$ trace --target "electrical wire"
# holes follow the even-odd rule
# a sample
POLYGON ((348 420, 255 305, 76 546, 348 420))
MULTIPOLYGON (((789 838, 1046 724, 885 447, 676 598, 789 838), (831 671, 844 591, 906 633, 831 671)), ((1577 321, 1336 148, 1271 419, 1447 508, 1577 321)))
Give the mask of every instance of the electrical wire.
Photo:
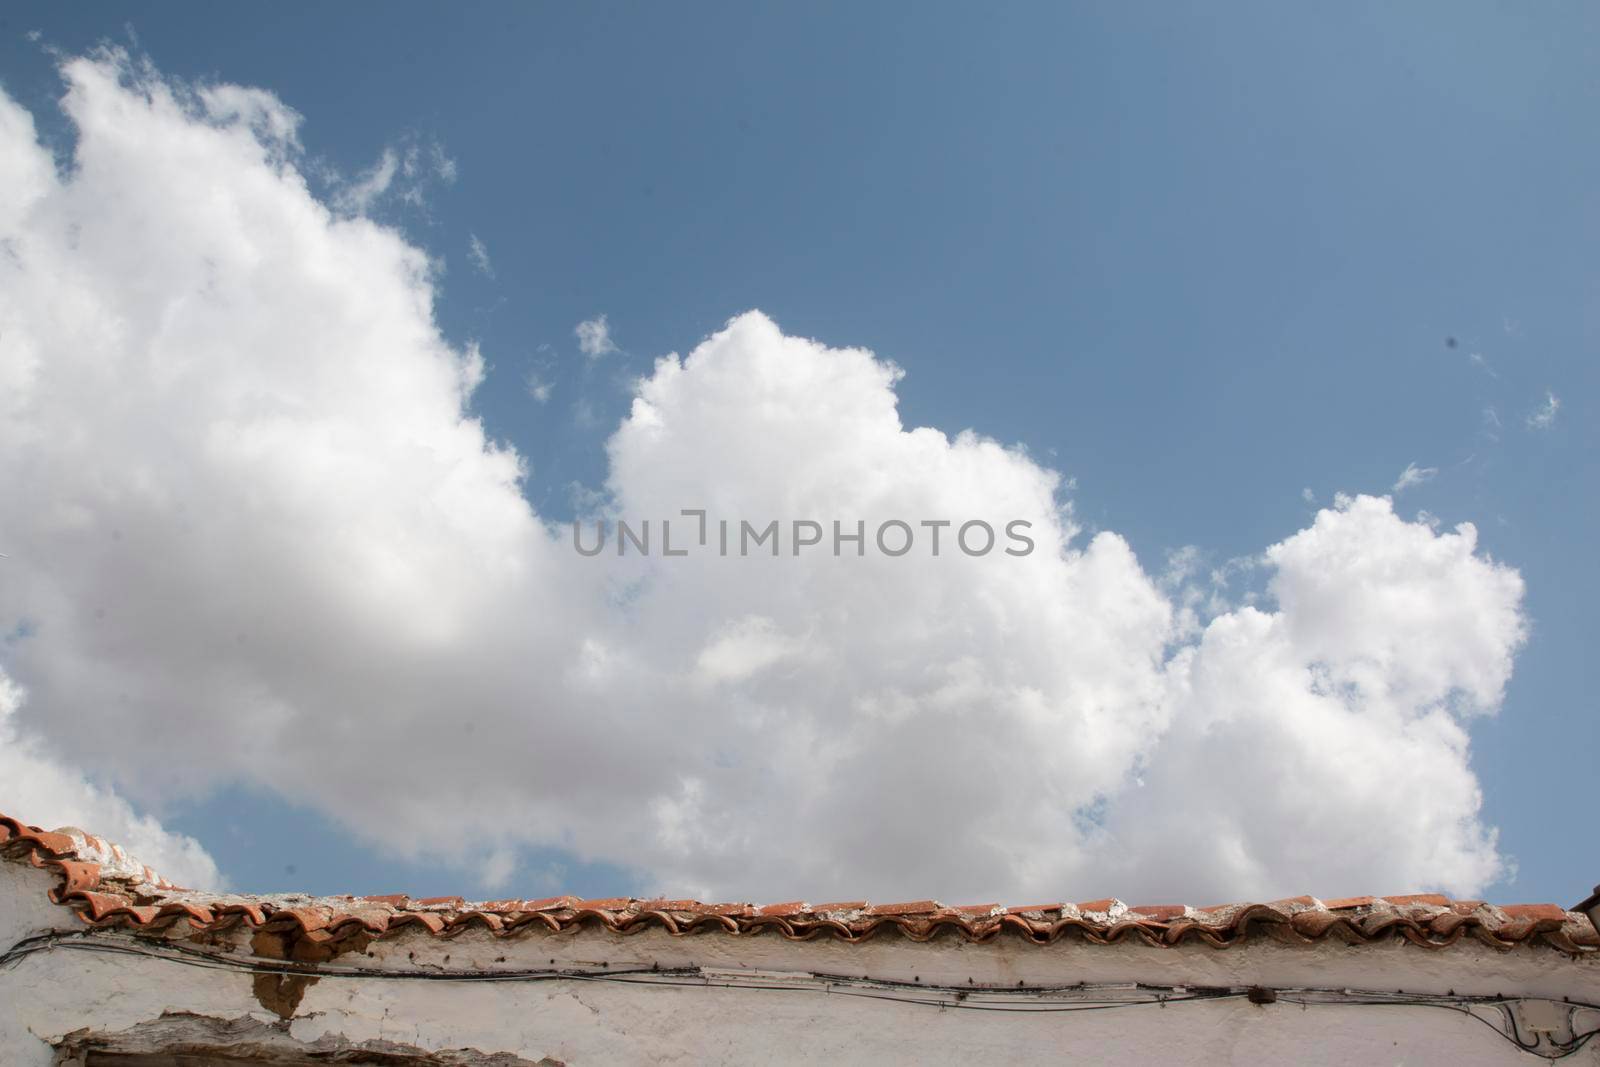
MULTIPOLYGON (((809 992, 947 1009, 1032 1014, 1050 1014, 1175 1005, 1205 1001, 1256 999, 1259 991, 1251 987, 1088 983, 1060 986, 950 986, 891 979, 810 972, 766 981, 734 978, 733 973, 694 966, 584 969, 560 968, 512 970, 363 969, 320 963, 239 958, 175 943, 124 937, 88 930, 79 932, 49 933, 22 939, 0 955, 0 971, 36 954, 61 949, 150 958, 204 969, 313 978, 471 982, 575 981, 691 988, 726 988, 752 991, 809 992)), ((1564 1043, 1547 1034, 1524 1040, 1514 1006, 1519 1001, 1548 1001, 1574 1010, 1600 1011, 1600 1005, 1543 997, 1408 994, 1369 990, 1302 987, 1272 990, 1272 1000, 1308 1008, 1337 1006, 1434 1008, 1453 1011, 1473 1019, 1524 1052, 1554 1061, 1574 1055, 1600 1034, 1600 1027, 1579 1033, 1564 1043), (1503 1026, 1477 1013, 1483 1007, 1499 1012, 1503 1026)))

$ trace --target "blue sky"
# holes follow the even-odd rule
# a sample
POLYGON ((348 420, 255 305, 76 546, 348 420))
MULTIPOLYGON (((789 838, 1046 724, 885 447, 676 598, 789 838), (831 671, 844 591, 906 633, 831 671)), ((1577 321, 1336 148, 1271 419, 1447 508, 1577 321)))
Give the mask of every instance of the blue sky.
MULTIPOLYGON (((789 334, 868 348, 907 371, 897 390, 904 424, 979 429, 1070 477, 1079 522, 1120 532, 1151 574, 1185 545, 1216 567, 1294 534, 1339 492, 1388 494, 1408 465, 1437 472, 1394 496, 1400 515, 1476 524, 1482 552, 1521 571, 1531 629, 1498 715, 1472 721, 1472 767, 1515 873, 1486 888, 1490 899, 1574 901, 1600 876, 1584 847, 1599 730, 1590 660, 1600 571, 1594 566, 1600 149, 1596 11, 1587 5, 1387 4, 1067 5, 560 5, 210 6, 12 5, 0 26, 3 89, 63 139, 54 51, 75 56, 108 39, 144 51, 166 77, 264 87, 302 115, 306 158, 341 175, 360 174, 396 145, 453 160, 454 181, 433 174, 418 204, 390 199, 372 212, 445 263, 435 314, 447 339, 479 345, 488 367, 473 410, 531 464, 526 495, 545 517, 571 517, 574 483, 597 487, 606 477, 605 443, 656 356, 687 351, 739 312, 760 307, 789 334), (619 351, 594 361, 580 355, 574 325, 604 313, 619 351), (482 241, 493 273, 473 267, 472 238, 482 241), (551 387, 543 403, 529 393, 530 374, 551 387)), ((199 837, 235 884, 250 889, 446 892, 463 888, 460 870, 397 858, 267 789, 239 784, 165 808, 164 824, 199 837)), ((572 891, 604 895, 637 887, 624 863, 534 849, 522 863, 572 891)))

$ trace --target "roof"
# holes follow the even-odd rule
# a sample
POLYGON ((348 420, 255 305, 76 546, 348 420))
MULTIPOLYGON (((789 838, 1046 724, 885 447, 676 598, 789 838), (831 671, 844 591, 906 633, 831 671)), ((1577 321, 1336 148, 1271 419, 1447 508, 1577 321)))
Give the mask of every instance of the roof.
POLYGON ((1399 942, 1439 950, 1466 941, 1506 949, 1532 945, 1576 954, 1600 951, 1600 936, 1585 916, 1553 904, 1498 905, 1425 894, 1321 900, 1304 896, 1268 902, 1193 907, 1182 905, 1127 905, 1115 899, 1005 907, 994 904, 950 907, 933 900, 888 904, 853 901, 827 903, 709 904, 691 900, 562 897, 471 902, 458 897, 438 898, 215 894, 176 887, 114 845, 75 828, 46 831, 0 814, 0 855, 57 873, 49 898, 92 926, 161 934, 182 923, 197 931, 220 931, 240 926, 290 931, 317 943, 392 936, 412 929, 447 938, 477 928, 501 938, 539 930, 591 929, 629 934, 656 927, 670 934, 774 935, 793 940, 831 939, 852 944, 887 934, 922 943, 944 935, 983 942, 1006 936, 1044 946, 1069 937, 1097 945, 1131 942, 1161 947, 1195 944, 1222 949, 1263 938, 1292 945, 1331 941, 1357 945, 1399 942))

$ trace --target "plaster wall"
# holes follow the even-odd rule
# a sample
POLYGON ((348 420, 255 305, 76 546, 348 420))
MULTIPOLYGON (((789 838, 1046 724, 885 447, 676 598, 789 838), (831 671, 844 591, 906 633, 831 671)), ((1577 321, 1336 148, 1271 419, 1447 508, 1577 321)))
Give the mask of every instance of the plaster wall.
MULTIPOLYGON (((772 936, 736 937, 715 933, 676 938, 659 929, 619 936, 590 929, 499 940, 478 931, 443 941, 418 930, 334 961, 374 972, 369 978, 326 977, 309 986, 287 1022, 262 1006, 248 974, 195 968, 163 959, 61 950, 35 954, 0 972, 0 1063, 28 1067, 53 1063, 53 1046, 73 1031, 127 1031, 173 1011, 226 1020, 254 1018, 302 1042, 386 1042, 409 1049, 507 1053, 534 1064, 722 1063, 1139 1062, 1182 1064, 1538 1064, 1470 1017, 1437 1008, 1257 1004, 1241 1000, 1145 1005, 1102 1011, 1021 1014, 945 1008, 842 995, 816 983, 800 990, 638 985, 578 980, 490 983, 376 977, 385 970, 675 967, 689 965, 746 973, 821 973, 954 986, 1066 985, 1079 982, 1338 987, 1544 995, 1600 1003, 1600 968, 1591 956, 1575 960, 1546 948, 1497 949, 1465 943, 1437 952, 1404 944, 1287 946, 1266 938, 1224 951, 1203 947, 1097 946, 1069 940, 1045 948, 1006 937, 988 945, 947 938, 920 944, 887 934, 854 946, 830 940, 794 943, 772 936)), ((7 945, 42 928, 82 929, 70 911, 44 902, 51 876, 13 864, 0 864, 0 929, 7 945)), ((1600 1042, 1565 1062, 1600 1063, 1600 1042)), ((1578 1015, 1580 1028, 1600 1027, 1600 1011, 1578 1015)), ((250 954, 242 935, 231 949, 250 954)))

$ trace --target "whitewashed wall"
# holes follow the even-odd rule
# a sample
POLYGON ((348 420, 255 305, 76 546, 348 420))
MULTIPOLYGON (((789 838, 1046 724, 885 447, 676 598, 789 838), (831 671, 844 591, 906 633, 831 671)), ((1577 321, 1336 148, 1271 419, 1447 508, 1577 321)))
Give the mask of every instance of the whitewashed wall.
MULTIPOLYGON (((486 983, 325 978, 309 988, 288 1024, 260 1005, 249 975, 197 969, 159 960, 58 950, 24 958, 0 974, 0 1063, 28 1067, 52 1063, 52 1045, 74 1030, 123 1031, 172 1011, 274 1024, 304 1043, 389 1041, 396 1048, 510 1053, 530 1063, 977 1063, 1112 1062, 1266 1064, 1537 1064, 1479 1023, 1448 1011, 1429 1008, 1259 1005, 1242 1000, 1122 1008, 1113 1011, 1025 1015, 937 1008, 802 991, 642 986, 596 982, 486 983)), ((1543 947, 1501 951, 1465 943, 1439 952, 1406 945, 1291 947, 1263 938, 1240 948, 1099 946, 1070 942, 1040 948, 1010 938, 980 946, 952 939, 916 945, 891 934, 854 946, 831 941, 794 944, 773 936, 737 938, 712 933, 679 939, 656 930, 624 937, 588 930, 499 941, 478 933, 441 941, 420 932, 373 944, 369 955, 342 955, 337 963, 367 968, 584 967, 681 966, 856 975, 940 984, 1058 985, 1091 982, 1380 988, 1427 992, 1534 994, 1600 1002, 1600 967, 1592 956, 1576 961, 1543 947)), ((11 863, 0 863, 0 944, 49 928, 82 929, 75 916, 45 901, 53 876, 11 863)), ((1566 1063, 1600 1062, 1599 1042, 1566 1063)), ((1600 1026, 1600 1012, 1578 1015, 1580 1027, 1600 1026)))

